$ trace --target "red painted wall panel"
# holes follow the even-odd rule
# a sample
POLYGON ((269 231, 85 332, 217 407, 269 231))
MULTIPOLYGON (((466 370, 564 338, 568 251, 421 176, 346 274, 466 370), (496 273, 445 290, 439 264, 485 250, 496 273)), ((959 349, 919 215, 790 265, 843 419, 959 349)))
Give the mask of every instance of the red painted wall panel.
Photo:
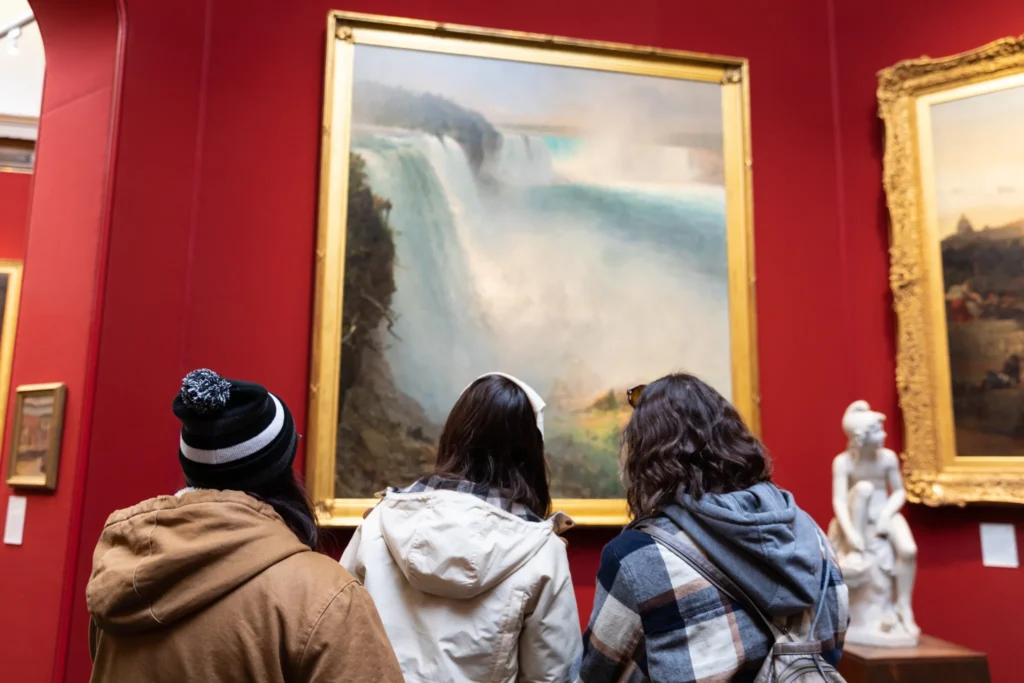
POLYGON ((83 590, 91 571, 93 546, 110 511, 152 496, 173 492, 183 484, 177 459, 177 429, 169 407, 183 372, 182 359, 184 332, 187 328, 188 264, 194 237, 194 200, 202 144, 205 2, 176 2, 174 12, 131 12, 126 36, 117 166, 111 209, 108 261, 95 394, 95 412, 82 509, 82 536, 74 540, 78 548, 73 585, 76 597, 71 606, 66 673, 59 680, 87 680, 90 672, 87 633, 89 618, 83 590))
MULTIPOLYGON (((111 2, 106 13, 94 12, 104 1, 72 3, 38 0, 32 2, 47 49, 47 61, 56 76, 45 87, 25 255, 26 267, 22 291, 11 386, 63 380, 68 388, 57 491, 53 493, 29 493, 23 546, 0 545, 0 596, 5 626, 0 648, 3 680, 39 683, 61 678, 54 670, 64 660, 66 624, 74 585, 66 576, 78 549, 82 442, 90 429, 92 351, 95 346, 96 297, 102 264, 112 114, 117 25, 111 2)), ((12 490, 0 485, 0 510, 4 510, 12 490)), ((6 473, 6 459, 0 465, 6 473)))
MULTIPOLYGON (((27 267, 23 284, 11 386, 41 382, 64 381, 68 388, 57 494, 28 493, 24 546, 0 546, 0 589, 6 618, 19 627, 8 630, 0 649, 36 653, 36 658, 13 657, 25 663, 25 669, 14 668, 15 679, 30 682, 49 680, 55 656, 69 536, 79 512, 75 507, 73 494, 79 461, 77 444, 82 434, 89 336, 94 314, 95 276, 99 217, 102 211, 102 178, 93 176, 71 183, 51 181, 47 176, 54 167, 37 171, 31 227, 26 252, 27 267), (65 230, 69 206, 82 213, 81 230, 65 230)), ((46 136, 40 140, 38 162, 45 165, 49 156, 59 151, 67 168, 88 168, 106 155, 106 140, 101 137, 83 141, 79 133, 82 125, 106 120, 110 110, 110 91, 106 88, 66 104, 49 116, 46 136)), ((0 509, 5 509, 10 488, 0 486, 0 509)))
POLYGON ((25 173, 0 172, 0 259, 24 259, 30 197, 33 175, 25 173))

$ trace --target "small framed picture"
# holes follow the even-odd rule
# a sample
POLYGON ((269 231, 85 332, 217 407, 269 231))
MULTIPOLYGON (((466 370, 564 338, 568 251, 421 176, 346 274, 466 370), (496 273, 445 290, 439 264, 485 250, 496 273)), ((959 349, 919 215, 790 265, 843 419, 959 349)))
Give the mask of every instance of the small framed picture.
POLYGON ((29 173, 33 171, 36 153, 36 142, 38 135, 38 117, 15 116, 0 114, 0 172, 29 173))
POLYGON ((7 484, 13 487, 52 490, 56 489, 59 456, 61 443, 66 388, 63 383, 53 383, 17 387, 13 419, 11 425, 11 445, 9 458, 7 484))
POLYGON ((0 172, 31 173, 33 169, 35 160, 35 141, 17 139, 0 136, 0 172))

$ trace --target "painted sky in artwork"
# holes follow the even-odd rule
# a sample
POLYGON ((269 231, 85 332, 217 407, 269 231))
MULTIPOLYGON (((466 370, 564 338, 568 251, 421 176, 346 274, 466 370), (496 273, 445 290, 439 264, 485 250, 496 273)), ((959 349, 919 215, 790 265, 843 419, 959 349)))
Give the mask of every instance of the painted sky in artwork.
POLYGON ((645 134, 658 135, 678 133, 719 135, 721 130, 721 90, 719 84, 499 60, 471 59, 462 56, 422 52, 411 60, 407 50, 360 45, 355 62, 355 78, 418 91, 441 94, 482 114, 497 126, 520 125, 589 126, 602 132, 627 134, 634 139, 645 134))
POLYGON ((940 239, 954 232, 960 216, 965 214, 976 229, 998 226, 1024 219, 1024 84, 1009 89, 938 104, 931 107, 935 177, 940 239))

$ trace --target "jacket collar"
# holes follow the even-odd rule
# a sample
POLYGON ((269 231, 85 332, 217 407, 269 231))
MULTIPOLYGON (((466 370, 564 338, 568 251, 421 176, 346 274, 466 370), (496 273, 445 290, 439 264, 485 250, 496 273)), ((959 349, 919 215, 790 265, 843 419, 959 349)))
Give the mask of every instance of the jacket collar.
POLYGON ((406 488, 390 488, 383 493, 417 493, 441 490, 457 491, 470 494, 526 521, 533 522, 542 522, 542 518, 537 515, 523 504, 512 500, 508 492, 500 488, 490 487, 459 479, 444 477, 437 475, 431 475, 422 478, 406 488))

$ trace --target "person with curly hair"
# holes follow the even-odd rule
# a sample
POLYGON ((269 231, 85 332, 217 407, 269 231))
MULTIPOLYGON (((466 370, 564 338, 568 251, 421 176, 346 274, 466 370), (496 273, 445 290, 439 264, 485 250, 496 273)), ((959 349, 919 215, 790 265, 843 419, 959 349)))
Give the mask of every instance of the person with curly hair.
POLYGON ((713 388, 690 374, 673 374, 627 392, 634 412, 622 436, 620 454, 632 523, 605 547, 600 561, 594 610, 585 634, 580 683, 711 683, 754 681, 769 657, 793 649, 779 648, 778 642, 796 641, 807 651, 807 668, 817 669, 825 680, 842 680, 832 669, 838 662, 848 621, 847 593, 832 550, 817 524, 797 506, 792 495, 772 484, 770 460, 762 444, 752 435, 733 406, 713 388))

